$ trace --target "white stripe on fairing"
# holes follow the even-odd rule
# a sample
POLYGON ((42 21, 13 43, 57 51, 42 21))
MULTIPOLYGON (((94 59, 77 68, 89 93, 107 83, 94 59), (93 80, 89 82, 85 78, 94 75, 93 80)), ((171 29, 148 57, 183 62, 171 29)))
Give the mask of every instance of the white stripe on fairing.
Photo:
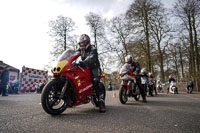
POLYGON ((77 79, 80 77, 78 76, 76 77, 74 78, 77 79))
POLYGON ((90 85, 80 90, 79 93, 81 93, 85 91, 91 87, 92 87, 92 84, 90 84, 90 85))

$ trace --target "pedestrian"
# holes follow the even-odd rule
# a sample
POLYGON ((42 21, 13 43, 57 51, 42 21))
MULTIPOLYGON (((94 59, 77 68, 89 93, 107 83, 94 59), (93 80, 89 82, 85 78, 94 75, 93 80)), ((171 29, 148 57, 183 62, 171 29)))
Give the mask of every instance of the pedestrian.
POLYGON ((9 71, 9 66, 6 66, 2 72, 1 75, 0 80, 1 78, 0 89, 1 87, 2 96, 8 96, 6 93, 6 88, 8 84, 9 78, 9 74, 8 69, 9 71))

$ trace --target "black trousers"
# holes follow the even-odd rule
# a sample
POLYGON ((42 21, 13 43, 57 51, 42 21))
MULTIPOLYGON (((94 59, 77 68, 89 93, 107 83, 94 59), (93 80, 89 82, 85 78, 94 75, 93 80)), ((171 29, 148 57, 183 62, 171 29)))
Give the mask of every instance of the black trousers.
POLYGON ((136 83, 138 86, 140 90, 140 92, 142 96, 143 100, 144 99, 146 98, 146 94, 144 89, 141 84, 141 78, 136 78, 136 83))
POLYGON ((149 89, 149 95, 153 96, 153 92, 154 88, 153 85, 148 85, 149 89))
POLYGON ((145 92, 145 95, 147 95, 147 85, 145 84, 141 84, 142 87, 145 92))
POLYGON ((5 95, 6 95, 6 85, 2 85, 1 88, 1 92, 2 96, 5 95))
POLYGON ((94 88, 96 92, 96 94, 98 98, 98 99, 102 99, 105 100, 105 90, 104 86, 102 86, 101 82, 100 84, 101 74, 101 69, 97 67, 98 68, 92 68, 91 71, 91 75, 94 88))

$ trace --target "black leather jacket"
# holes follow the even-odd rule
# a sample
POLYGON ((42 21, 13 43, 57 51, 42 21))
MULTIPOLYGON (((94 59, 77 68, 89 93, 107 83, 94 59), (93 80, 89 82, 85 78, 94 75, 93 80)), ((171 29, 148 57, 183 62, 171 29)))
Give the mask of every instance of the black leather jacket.
POLYGON ((169 83, 173 82, 171 81, 176 82, 174 78, 170 78, 169 81, 169 83))
POLYGON ((83 66, 89 66, 90 68, 91 69, 96 68, 100 68, 100 63, 98 59, 98 55, 97 50, 93 45, 89 45, 85 50, 78 49, 79 52, 80 50, 81 56, 82 61, 79 63, 83 66))
POLYGON ((134 61, 131 65, 133 68, 133 72, 137 74, 141 73, 140 72, 140 66, 138 62, 134 61))

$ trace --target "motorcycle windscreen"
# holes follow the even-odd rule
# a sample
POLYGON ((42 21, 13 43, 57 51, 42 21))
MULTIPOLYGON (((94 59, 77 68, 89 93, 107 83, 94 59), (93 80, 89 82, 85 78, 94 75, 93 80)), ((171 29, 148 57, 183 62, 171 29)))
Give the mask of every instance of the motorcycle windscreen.
POLYGON ((58 59, 58 62, 61 61, 65 60, 69 57, 73 55, 76 51, 72 50, 68 50, 64 51, 58 59))
POLYGON ((122 74, 128 72, 131 68, 132 67, 128 64, 124 64, 120 70, 120 74, 122 74))
POLYGON ((74 54, 75 53, 77 52, 73 50, 66 50, 66 52, 65 50, 59 58, 58 58, 56 66, 54 69, 55 74, 56 73, 60 73, 64 67, 68 64, 67 58, 68 58, 74 54))

